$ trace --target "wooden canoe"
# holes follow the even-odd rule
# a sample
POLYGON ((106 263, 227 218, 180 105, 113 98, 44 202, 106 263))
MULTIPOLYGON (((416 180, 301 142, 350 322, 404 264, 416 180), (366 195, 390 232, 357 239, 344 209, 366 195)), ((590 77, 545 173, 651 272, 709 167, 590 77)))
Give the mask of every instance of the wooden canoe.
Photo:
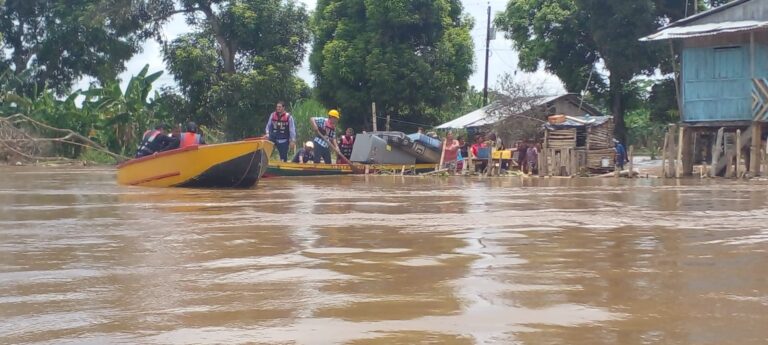
POLYGON ((267 140, 247 140, 227 143, 195 146, 161 152, 153 155, 127 161, 118 166, 117 183, 125 185, 161 187, 235 188, 248 188, 256 185, 259 179, 264 173, 268 165, 268 158, 271 154, 273 149, 273 143, 267 140))

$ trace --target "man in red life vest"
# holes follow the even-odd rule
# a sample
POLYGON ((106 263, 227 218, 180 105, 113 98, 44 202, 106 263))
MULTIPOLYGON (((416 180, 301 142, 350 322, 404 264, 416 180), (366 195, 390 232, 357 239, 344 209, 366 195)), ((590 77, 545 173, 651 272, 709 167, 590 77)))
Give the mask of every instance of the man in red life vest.
POLYGON ((284 111, 284 105, 282 101, 277 102, 275 112, 271 113, 268 120, 265 131, 269 137, 269 140, 273 142, 279 153, 281 161, 285 162, 287 161, 289 148, 295 148, 296 133, 296 129, 293 117, 288 113, 284 111))
POLYGON ((313 129, 317 134, 313 140, 315 148, 314 163, 320 163, 321 157, 325 164, 331 164, 331 146, 338 148, 338 144, 335 137, 335 130, 336 124, 341 114, 337 110, 333 109, 328 112, 328 117, 314 117, 310 118, 310 122, 313 129))
POLYGON ((147 130, 143 135, 141 143, 139 144, 137 152, 135 156, 137 158, 150 155, 159 152, 170 149, 176 146, 176 139, 168 136, 166 132, 168 125, 164 124, 159 124, 152 130, 147 130))
POLYGON ((202 135, 198 133, 198 128, 195 122, 187 122, 186 132, 181 133, 179 140, 179 148, 183 148, 192 146, 197 145, 204 145, 206 144, 202 135))
MULTIPOLYGON (((352 128, 347 128, 345 134, 341 136, 341 140, 339 144, 339 150, 348 161, 351 157, 355 139, 354 132, 352 128)), ((339 164, 343 163, 342 159, 338 156, 336 163, 339 164)))

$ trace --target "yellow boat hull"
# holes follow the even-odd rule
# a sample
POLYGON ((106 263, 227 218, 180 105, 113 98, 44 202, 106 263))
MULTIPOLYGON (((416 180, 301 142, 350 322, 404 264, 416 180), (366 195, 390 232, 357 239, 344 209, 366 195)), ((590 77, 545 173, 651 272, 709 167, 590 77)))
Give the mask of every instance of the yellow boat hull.
POLYGON ((118 166, 117 182, 122 185, 128 185, 158 187, 238 188, 249 188, 256 184, 268 167, 268 158, 273 149, 273 143, 267 140, 248 140, 228 143, 196 146, 163 152, 125 162, 118 166))

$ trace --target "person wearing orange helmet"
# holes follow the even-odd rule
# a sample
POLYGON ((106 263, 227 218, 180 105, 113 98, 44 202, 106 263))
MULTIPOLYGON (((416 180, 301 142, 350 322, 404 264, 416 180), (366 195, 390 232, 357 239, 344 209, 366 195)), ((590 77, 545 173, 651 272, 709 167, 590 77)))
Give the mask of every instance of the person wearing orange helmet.
POLYGON ((331 149, 338 150, 338 145, 335 133, 336 125, 340 117, 339 111, 335 109, 331 109, 328 113, 328 117, 314 117, 310 118, 311 125, 316 134, 315 138, 313 140, 315 148, 314 159, 314 163, 319 163, 321 158, 325 164, 332 164, 331 155, 331 149))

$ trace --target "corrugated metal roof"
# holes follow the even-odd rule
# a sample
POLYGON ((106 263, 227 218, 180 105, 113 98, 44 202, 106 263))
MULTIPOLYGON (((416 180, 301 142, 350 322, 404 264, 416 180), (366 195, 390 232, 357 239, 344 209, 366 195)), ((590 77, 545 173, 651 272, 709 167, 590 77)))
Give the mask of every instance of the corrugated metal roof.
POLYGON ((598 126, 603 124, 607 122, 612 119, 612 116, 580 116, 574 117, 566 118, 566 121, 558 124, 550 124, 548 123, 543 126, 549 129, 558 129, 578 127, 591 126, 598 126), (576 118, 582 121, 576 121, 569 118, 576 118))
MULTIPOLYGON (((500 102, 496 101, 484 107, 471 112, 458 118, 440 125, 435 128, 438 129, 452 129, 478 127, 494 124, 504 116, 499 111, 503 106, 500 102)), ((544 105, 569 95, 574 95, 572 94, 561 94, 563 95, 546 96, 538 100, 533 104, 538 105, 544 105)), ((518 109, 514 111, 521 113, 529 109, 518 109)))
POLYGON ((492 109, 498 108, 498 102, 492 102, 492 103, 482 108, 478 109, 460 117, 440 125, 435 128, 440 129, 452 129, 472 127, 471 125, 487 117, 490 117, 490 113, 492 109))
POLYGON ((707 36, 722 33, 745 31, 749 31, 759 29, 768 28, 768 21, 732 21, 727 22, 704 24, 685 26, 669 26, 651 35, 641 38, 640 41, 650 41, 707 36))
POLYGON ((753 0, 733 0, 725 4, 715 7, 703 12, 690 16, 681 19, 669 24, 666 26, 661 28, 661 30, 671 27, 684 25, 702 18, 710 16, 717 13, 722 12, 728 9, 748 2, 753 0))

